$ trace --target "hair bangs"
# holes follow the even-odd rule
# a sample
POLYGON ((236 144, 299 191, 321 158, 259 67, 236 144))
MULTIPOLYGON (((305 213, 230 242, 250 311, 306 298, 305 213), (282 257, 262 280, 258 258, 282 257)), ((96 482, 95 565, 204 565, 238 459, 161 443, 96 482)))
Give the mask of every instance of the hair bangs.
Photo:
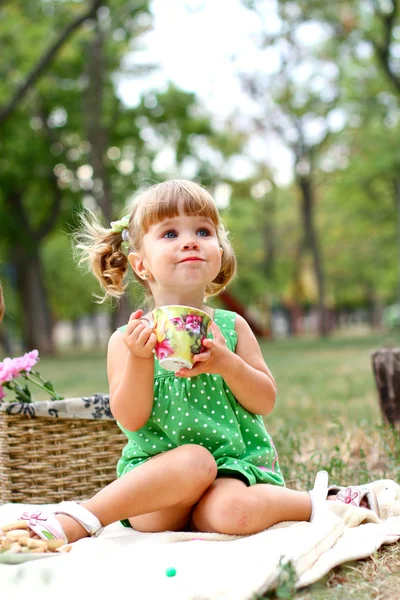
POLYGON ((191 182, 182 180, 170 180, 152 187, 146 192, 141 197, 140 205, 137 210, 136 217, 140 222, 141 228, 143 232, 147 232, 151 226, 164 220, 164 219, 177 217, 181 214, 203 216, 209 218, 217 229, 220 223, 218 211, 214 200, 207 190, 191 182))

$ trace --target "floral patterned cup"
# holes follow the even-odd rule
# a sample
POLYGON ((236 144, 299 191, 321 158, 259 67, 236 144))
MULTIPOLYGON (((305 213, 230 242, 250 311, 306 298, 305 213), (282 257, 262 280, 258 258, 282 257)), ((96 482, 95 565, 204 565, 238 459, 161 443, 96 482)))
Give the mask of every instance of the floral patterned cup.
POLYGON ((154 309, 150 314, 144 318, 153 328, 157 338, 157 342, 154 350, 159 363, 164 369, 176 372, 182 367, 190 369, 193 367, 193 356, 205 350, 202 342, 207 336, 212 320, 210 316, 203 311, 192 307, 177 305, 169 305, 154 309))

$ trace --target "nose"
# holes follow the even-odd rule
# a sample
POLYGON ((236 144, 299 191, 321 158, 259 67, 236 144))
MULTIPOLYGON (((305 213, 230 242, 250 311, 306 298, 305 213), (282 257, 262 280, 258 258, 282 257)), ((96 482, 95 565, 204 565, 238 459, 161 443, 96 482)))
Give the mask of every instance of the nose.
POLYGON ((184 250, 188 250, 199 249, 199 245, 198 241, 194 238, 187 238, 184 244, 183 243, 183 248, 184 250))

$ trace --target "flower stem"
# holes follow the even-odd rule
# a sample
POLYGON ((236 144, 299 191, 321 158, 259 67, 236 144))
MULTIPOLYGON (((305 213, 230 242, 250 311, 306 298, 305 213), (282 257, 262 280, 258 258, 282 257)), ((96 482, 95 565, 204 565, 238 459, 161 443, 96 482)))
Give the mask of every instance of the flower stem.
POLYGON ((30 403, 32 400, 29 394, 27 394, 21 386, 14 380, 11 381, 13 382, 8 382, 4 384, 4 386, 13 391, 14 391, 18 399, 24 402, 30 403))
POLYGON ((41 377, 39 373, 32 371, 29 373, 27 372, 23 375, 26 380, 30 381, 49 394, 53 400, 58 400, 62 398, 56 393, 56 392, 49 389, 46 385, 46 384, 45 380, 41 377))

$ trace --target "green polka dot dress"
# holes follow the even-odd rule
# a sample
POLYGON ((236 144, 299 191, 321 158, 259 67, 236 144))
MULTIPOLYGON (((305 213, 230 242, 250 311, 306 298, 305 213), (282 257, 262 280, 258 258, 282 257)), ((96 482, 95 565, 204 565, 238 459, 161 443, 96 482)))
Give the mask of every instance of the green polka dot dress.
MULTIPOLYGON (((214 374, 201 374, 195 377, 177 378, 172 372, 162 369, 155 357, 154 401, 152 413, 145 426, 135 432, 128 431, 118 423, 128 439, 117 466, 117 475, 121 476, 153 456, 185 444, 197 444, 205 447, 211 452, 216 461, 219 476, 227 476, 240 478, 250 485, 258 483, 267 483, 281 486, 285 485, 278 463, 278 456, 272 440, 265 428, 262 417, 246 410, 235 398, 221 376, 214 374)), ((235 351, 237 340, 235 328, 236 313, 216 308, 213 319, 223 333, 230 350, 235 351)))

